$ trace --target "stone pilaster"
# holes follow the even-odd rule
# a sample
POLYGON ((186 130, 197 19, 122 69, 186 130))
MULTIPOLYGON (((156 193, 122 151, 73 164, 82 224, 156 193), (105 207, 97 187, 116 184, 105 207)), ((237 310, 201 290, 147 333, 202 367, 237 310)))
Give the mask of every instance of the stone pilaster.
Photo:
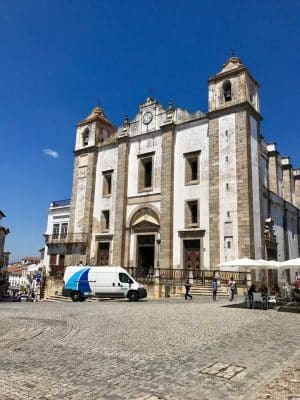
POLYGON ((269 190, 277 194, 278 194, 279 191, 278 186, 278 166, 277 168, 278 160, 278 156, 277 147, 276 143, 272 143, 267 145, 268 153, 268 178, 269 190))
POLYGON ((295 169, 293 172, 294 179, 295 193, 295 198, 294 202, 296 206, 296 207, 300 208, 300 169, 295 169))
POLYGON ((220 262, 220 238, 219 223, 220 225, 219 216, 219 123, 218 118, 214 118, 209 121, 209 240, 210 262, 210 268, 215 269, 220 262))
POLYGON ((258 129, 258 156, 259 164, 258 162, 259 174, 259 186, 260 190, 259 191, 260 213, 260 218, 261 240, 261 254, 260 258, 266 259, 266 256, 265 240, 264 233, 264 223, 265 219, 264 210, 264 203, 263 184, 263 170, 262 172, 263 164, 263 138, 260 134, 260 124, 259 122, 258 129))
POLYGON ((174 182, 174 153, 175 131, 175 125, 171 123, 161 127, 163 133, 162 140, 162 148, 161 179, 161 204, 160 235, 161 242, 160 251, 160 268, 173 268, 173 262, 172 258, 173 252, 173 204, 174 182))
POLYGON ((293 190, 292 183, 293 185, 292 172, 292 166, 290 162, 290 157, 282 157, 282 171, 283 175, 282 190, 282 197, 287 201, 291 203, 292 203, 292 194, 293 190))
POLYGON ((112 266, 124 266, 125 260, 126 219, 127 199, 128 168, 128 136, 123 137, 119 138, 118 149, 117 178, 117 185, 116 183, 117 192, 116 201, 114 205, 115 209, 115 218, 113 246, 112 266))
POLYGON ((249 115, 246 110, 242 110, 236 113, 236 125, 235 129, 236 135, 236 163, 237 185, 237 208, 238 230, 238 240, 239 258, 248 257, 253 258, 255 257, 253 223, 253 208, 252 185, 251 151, 250 142, 250 126, 249 115))

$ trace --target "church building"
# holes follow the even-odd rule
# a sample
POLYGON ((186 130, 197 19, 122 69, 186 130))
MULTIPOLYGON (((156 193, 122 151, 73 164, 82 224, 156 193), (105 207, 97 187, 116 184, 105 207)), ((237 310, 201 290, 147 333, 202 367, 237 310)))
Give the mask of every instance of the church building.
POLYGON ((49 208, 44 262, 46 266, 65 266, 78 264, 123 266, 131 271, 135 270, 146 276, 157 270, 162 271, 172 269, 193 271, 218 269, 219 263, 243 257, 282 260, 299 257, 300 225, 300 169, 293 168, 289 157, 282 157, 278 151, 276 143, 266 143, 260 132, 261 116, 260 109, 259 84, 238 57, 232 56, 218 73, 208 79, 208 112, 190 113, 182 108, 175 108, 172 102, 166 108, 149 96, 131 121, 127 117, 118 129, 109 121, 100 107, 94 108, 88 117, 77 124, 74 154, 75 158, 71 201, 54 201, 49 208))

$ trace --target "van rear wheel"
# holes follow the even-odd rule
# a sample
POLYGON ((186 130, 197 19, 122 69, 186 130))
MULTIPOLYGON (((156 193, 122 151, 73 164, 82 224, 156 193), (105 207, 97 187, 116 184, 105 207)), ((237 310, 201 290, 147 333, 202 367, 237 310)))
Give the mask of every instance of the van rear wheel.
POLYGON ((135 291, 130 291, 128 294, 128 300, 131 301, 137 301, 139 300, 139 296, 137 292, 135 291))
POLYGON ((75 291, 71 293, 71 296, 70 296, 73 302, 82 301, 82 298, 80 292, 76 291, 75 291))

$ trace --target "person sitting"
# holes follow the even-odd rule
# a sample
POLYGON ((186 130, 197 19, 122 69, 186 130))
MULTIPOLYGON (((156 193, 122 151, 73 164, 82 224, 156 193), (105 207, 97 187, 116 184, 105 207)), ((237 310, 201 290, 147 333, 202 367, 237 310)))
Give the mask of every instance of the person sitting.
POLYGON ((262 293, 262 295, 267 295, 268 293, 268 289, 264 283, 262 283, 259 288, 258 292, 262 293))
POLYGON ((276 294, 280 294, 280 289, 278 285, 278 284, 275 283, 271 289, 270 292, 271 295, 275 296, 276 294))

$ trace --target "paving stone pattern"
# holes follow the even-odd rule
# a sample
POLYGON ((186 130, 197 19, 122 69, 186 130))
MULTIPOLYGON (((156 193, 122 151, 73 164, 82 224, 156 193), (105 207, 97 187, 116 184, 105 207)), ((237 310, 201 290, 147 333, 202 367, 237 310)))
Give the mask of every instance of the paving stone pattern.
MULTIPOLYGON (((256 393, 259 399, 278 397, 264 397, 280 386, 278 376, 287 369, 292 359, 299 356, 299 314, 279 313, 275 310, 252 310, 231 307, 226 299, 212 303, 209 298, 192 300, 174 299, 133 303, 124 300, 102 301, 94 303, 60 303, 56 302, 26 303, 0 303, 0 400, 49 400, 56 399, 79 400, 181 400, 248 399, 256 393)), ((294 382, 290 382, 289 396, 291 400, 296 399, 297 379, 293 376, 294 382)))

